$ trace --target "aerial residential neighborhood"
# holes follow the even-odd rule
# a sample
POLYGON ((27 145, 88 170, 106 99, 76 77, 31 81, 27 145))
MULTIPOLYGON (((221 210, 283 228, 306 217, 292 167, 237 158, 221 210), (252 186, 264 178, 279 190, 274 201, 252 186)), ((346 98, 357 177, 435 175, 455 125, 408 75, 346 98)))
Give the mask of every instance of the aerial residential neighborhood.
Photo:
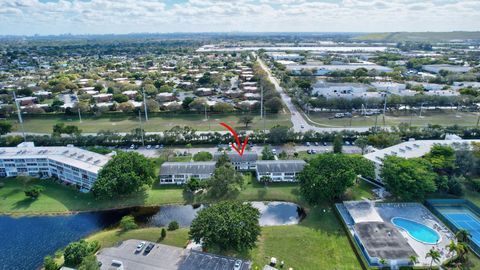
POLYGON ((181 0, 17 0, 0 2, 0 214, 0 269, 37 270, 383 270, 480 270, 480 16, 480 3, 475 0, 422 1, 300 0, 276 1, 267 0, 213 1, 181 0))

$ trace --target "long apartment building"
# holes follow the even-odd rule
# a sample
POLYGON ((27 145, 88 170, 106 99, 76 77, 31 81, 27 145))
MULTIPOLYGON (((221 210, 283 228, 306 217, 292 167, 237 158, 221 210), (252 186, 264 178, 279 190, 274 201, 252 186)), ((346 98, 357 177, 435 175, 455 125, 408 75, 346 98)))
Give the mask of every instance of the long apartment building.
POLYGON ((364 155, 365 158, 373 162, 375 167, 375 179, 370 179, 380 183, 378 184, 383 184, 383 181, 381 177, 381 172, 383 164, 384 159, 389 156, 396 156, 404 158, 417 158, 422 157, 429 153, 433 146, 438 145, 448 146, 455 147, 455 145, 459 145, 464 144, 470 146, 472 142, 480 143, 480 140, 476 139, 469 140, 467 139, 463 139, 457 136, 453 135, 447 135, 444 140, 411 140, 389 147, 371 152, 364 155))
POLYGON ((13 177, 25 175, 34 177, 47 178, 51 177, 56 178, 65 183, 70 184, 75 186, 83 192, 90 191, 101 169, 112 157, 99 154, 75 147, 72 145, 57 147, 36 147, 33 142, 24 142, 15 147, 0 147, 0 177, 13 177))

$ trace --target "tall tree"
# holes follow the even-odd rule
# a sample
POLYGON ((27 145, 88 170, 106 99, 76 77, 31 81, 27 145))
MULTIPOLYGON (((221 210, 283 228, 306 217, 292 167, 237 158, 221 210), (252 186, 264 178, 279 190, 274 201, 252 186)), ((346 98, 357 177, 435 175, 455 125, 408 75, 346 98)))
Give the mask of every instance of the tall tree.
POLYGON ((430 269, 432 269, 433 263, 439 263, 440 261, 441 255, 439 251, 433 248, 431 248, 428 253, 427 253, 425 258, 429 258, 430 256, 431 260, 430 265, 430 269))
POLYGON ((116 155, 100 170, 98 178, 93 187, 93 194, 98 197, 104 197, 111 198, 118 196, 128 195, 138 191, 144 186, 150 186, 153 182, 155 178, 155 166, 153 161, 136 152, 121 152, 116 155))
POLYGON ((422 158, 415 158, 407 159, 394 156, 387 156, 384 160, 381 172, 381 176, 388 190, 395 196, 404 200, 421 200, 428 194, 436 191, 436 187, 435 180, 437 176, 433 171, 429 162, 422 158))
POLYGON ((239 119, 239 123, 243 123, 245 126, 245 128, 248 128, 249 124, 251 124, 253 121, 254 117, 251 115, 242 115, 239 119))
POLYGON ((201 210, 193 221, 191 225, 189 233, 191 238, 196 242, 202 242, 205 248, 217 247, 222 250, 228 250, 245 251, 254 247, 257 240, 261 232, 259 224, 259 219, 260 215, 259 210, 255 208, 249 203, 236 202, 228 201, 224 201, 201 210))
POLYGON ((363 164, 369 164, 368 167, 371 172, 369 172, 363 168, 360 170, 360 166, 351 166, 355 161, 358 165, 359 162, 353 160, 364 157, 353 157, 341 154, 322 154, 311 160, 309 162, 299 174, 298 178, 300 185, 300 190, 303 196, 309 203, 314 204, 322 202, 326 199, 328 200, 332 200, 340 198, 348 188, 354 186, 354 181, 357 175, 363 173, 373 174, 374 166, 367 161, 363 164))
POLYGON ((244 181, 242 174, 238 173, 230 162, 216 168, 211 179, 208 182, 208 193, 211 197, 216 198, 221 198, 229 195, 235 192, 240 191, 243 185, 244 181))

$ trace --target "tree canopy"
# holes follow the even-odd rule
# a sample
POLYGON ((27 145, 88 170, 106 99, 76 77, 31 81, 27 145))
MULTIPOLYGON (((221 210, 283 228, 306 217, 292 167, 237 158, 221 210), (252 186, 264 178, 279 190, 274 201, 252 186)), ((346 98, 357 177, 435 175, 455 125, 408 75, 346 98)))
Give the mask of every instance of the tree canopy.
POLYGON ((304 197, 309 203, 314 204, 324 201, 325 199, 332 200, 339 198, 343 195, 348 188, 353 186, 355 178, 359 174, 370 176, 374 174, 374 167, 372 163, 361 156, 354 156, 339 154, 322 154, 311 160, 309 162, 300 173, 298 177, 301 192, 304 197))
POLYGON ((255 208, 249 203, 245 203, 228 201, 224 201, 201 210, 193 221, 190 228, 190 237, 196 242, 202 241, 204 246, 208 248, 217 247, 222 250, 233 250, 242 251, 250 249, 254 247, 256 241, 260 234, 259 218, 260 216, 259 210, 255 208))
POLYGON ((429 193, 435 192, 437 188, 436 185, 435 180, 437 176, 433 171, 429 162, 422 158, 415 158, 407 159, 394 156, 387 156, 384 160, 381 172, 381 176, 388 190, 395 196, 404 200, 421 200, 429 193))
POLYGON ((83 240, 79 240, 81 241, 71 243, 66 247, 64 251, 64 255, 65 265, 73 267, 77 266, 82 263, 83 259, 88 256, 94 253, 100 246, 97 241, 89 242, 83 240))
POLYGON ((240 191, 243 185, 244 181, 242 174, 238 173, 235 169, 231 163, 226 163, 218 167, 218 164, 215 170, 212 177, 208 182, 208 194, 215 198, 221 198, 238 191, 240 191))
POLYGON ((148 159, 142 155, 136 152, 120 152, 111 159, 102 169, 99 173, 98 178, 93 187, 93 194, 98 197, 106 197, 111 198, 117 196, 127 195, 139 191, 144 186, 149 186, 153 183, 155 176, 154 162, 148 159))

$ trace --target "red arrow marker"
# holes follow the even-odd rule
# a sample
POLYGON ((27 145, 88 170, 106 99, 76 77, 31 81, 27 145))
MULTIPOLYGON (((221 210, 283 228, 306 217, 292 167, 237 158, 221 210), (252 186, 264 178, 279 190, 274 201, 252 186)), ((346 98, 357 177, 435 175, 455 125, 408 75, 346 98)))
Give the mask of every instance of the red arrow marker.
POLYGON ((236 141, 236 146, 232 143, 231 145, 234 150, 241 156, 243 156, 244 151, 248 142, 248 134, 246 137, 242 145, 240 142, 240 140, 237 134, 233 128, 223 122, 219 124, 223 126, 226 128, 231 132, 234 137, 236 141))

